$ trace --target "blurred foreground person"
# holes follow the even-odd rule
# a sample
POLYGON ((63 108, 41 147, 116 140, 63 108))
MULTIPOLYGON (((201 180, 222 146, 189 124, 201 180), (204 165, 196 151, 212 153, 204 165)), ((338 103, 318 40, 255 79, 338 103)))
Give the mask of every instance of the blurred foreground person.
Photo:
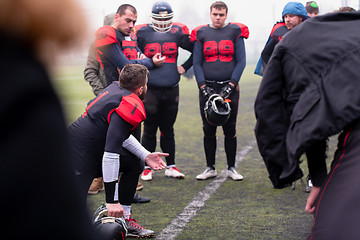
POLYGON ((1 206, 6 206, 2 211, 6 219, 1 227, 1 239, 104 239, 96 236, 87 214, 85 205, 80 201, 76 184, 68 146, 66 126, 61 106, 50 81, 48 70, 49 65, 54 63, 54 57, 58 50, 74 45, 77 36, 83 36, 83 29, 86 24, 78 6, 71 0, 1 0, 0 5, 0 26, 1 76, 2 93, 0 97, 0 115, 2 122, 0 127, 1 137, 0 143, 1 177, 6 180, 2 188, 1 206))
POLYGON ((277 46, 270 60, 259 89, 255 104, 255 111, 257 119, 256 133, 259 149, 266 163, 268 170, 277 169, 280 179, 285 184, 297 179, 299 157, 316 143, 340 132, 338 145, 329 173, 327 173, 325 159, 308 159, 309 173, 314 184, 307 201, 305 210, 314 215, 315 219, 310 239, 358 239, 360 234, 360 224, 358 220, 360 213, 360 188, 357 184, 360 180, 360 147, 358 143, 360 138, 360 79, 357 68, 360 64, 360 12, 329 14, 310 19, 305 22, 287 34, 277 46))

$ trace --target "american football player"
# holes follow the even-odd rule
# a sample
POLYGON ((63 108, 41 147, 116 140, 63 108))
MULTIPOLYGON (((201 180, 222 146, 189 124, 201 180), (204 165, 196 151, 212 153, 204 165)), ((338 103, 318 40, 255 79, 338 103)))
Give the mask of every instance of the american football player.
POLYGON ((235 171, 235 161, 237 144, 236 131, 236 121, 238 109, 239 97, 239 88, 238 83, 246 64, 244 39, 248 38, 249 34, 248 27, 240 23, 225 23, 228 10, 227 6, 224 2, 218 1, 211 5, 210 12, 211 24, 199 26, 194 29, 191 34, 191 41, 194 42, 194 49, 193 53, 194 59, 193 63, 196 79, 199 89, 200 110, 203 124, 204 140, 204 145, 207 167, 205 171, 195 177, 199 180, 208 179, 217 175, 215 167, 215 157, 217 141, 216 136, 216 131, 217 127, 209 123, 206 119, 204 111, 204 107, 207 100, 212 94, 217 93, 223 98, 230 102, 231 111, 229 120, 222 126, 225 137, 225 149, 228 166, 228 176, 234 180, 242 180, 243 176, 235 171))
POLYGON ((138 225, 131 217, 131 204, 136 188, 139 176, 143 170, 145 160, 154 170, 159 170, 165 168, 166 164, 161 160, 160 156, 167 156, 167 154, 157 153, 151 153, 141 148, 135 138, 131 138, 133 142, 124 147, 125 139, 129 138, 131 131, 137 127, 145 118, 145 111, 141 99, 145 95, 148 71, 145 66, 137 64, 127 64, 122 70, 120 74, 120 80, 111 84, 95 98, 89 102, 85 111, 69 128, 69 132, 75 160, 75 166, 76 174, 82 186, 83 195, 85 200, 91 181, 96 175, 99 164, 102 164, 104 182, 107 207, 108 213, 110 217, 119 217, 124 215, 128 230, 129 235, 139 237, 149 237, 154 235, 153 231, 145 229, 138 225), (129 151, 139 157, 140 158, 133 158, 129 151), (122 173, 119 181, 119 171, 122 173))
MULTIPOLYGON (((175 145, 174 130, 173 126, 177 117, 179 101, 179 87, 180 75, 182 74, 192 66, 192 60, 191 56, 182 66, 177 66, 178 61, 178 48, 180 47, 192 53, 193 45, 190 40, 188 27, 181 23, 172 22, 173 16, 173 11, 170 5, 166 2, 157 2, 152 6, 151 17, 152 23, 140 25, 136 26, 136 33, 139 49, 143 51, 146 57, 151 58, 158 54, 165 58, 164 63, 161 67, 150 69, 150 74, 148 84, 148 92, 144 100, 145 107, 147 118, 144 122, 144 128, 142 140, 143 146, 150 151, 155 151, 156 145, 156 135, 158 128, 160 131, 160 145, 163 151, 170 154, 166 159, 167 163, 166 176, 177 178, 184 178, 185 176, 177 167, 175 163, 175 145)), ((150 167, 146 165, 146 168, 141 176, 141 180, 152 180, 152 172, 150 167)))

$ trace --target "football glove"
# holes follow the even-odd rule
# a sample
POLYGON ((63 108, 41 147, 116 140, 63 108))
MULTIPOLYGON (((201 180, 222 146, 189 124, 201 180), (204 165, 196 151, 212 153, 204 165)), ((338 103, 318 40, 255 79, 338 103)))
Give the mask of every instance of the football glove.
POLYGON ((213 89, 205 85, 206 86, 201 87, 200 89, 202 93, 206 100, 208 100, 210 96, 214 94, 215 92, 213 89))
POLYGON ((223 87, 219 95, 224 99, 230 98, 229 97, 235 88, 236 87, 230 84, 228 84, 224 87, 223 87))

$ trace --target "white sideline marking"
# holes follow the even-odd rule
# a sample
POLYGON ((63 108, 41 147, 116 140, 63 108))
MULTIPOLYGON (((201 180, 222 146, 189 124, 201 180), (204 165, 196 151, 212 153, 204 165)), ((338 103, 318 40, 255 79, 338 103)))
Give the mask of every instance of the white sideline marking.
MULTIPOLYGON (((204 205, 205 205, 206 201, 210 199, 211 195, 215 193, 227 178, 226 169, 225 169, 212 181, 201 191, 193 199, 183 210, 180 214, 175 217, 166 228, 164 228, 160 234, 155 239, 162 240, 172 240, 176 238, 176 237, 184 228, 204 205)), ((254 146, 256 142, 255 138, 249 142, 247 146, 243 147, 237 155, 236 158, 236 166, 242 161, 248 153, 254 146)))

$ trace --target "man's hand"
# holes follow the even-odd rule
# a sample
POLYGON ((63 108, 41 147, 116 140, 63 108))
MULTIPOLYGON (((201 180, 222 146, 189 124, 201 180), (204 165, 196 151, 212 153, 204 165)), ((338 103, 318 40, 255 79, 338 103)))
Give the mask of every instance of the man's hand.
POLYGON ((179 75, 180 74, 181 75, 185 73, 186 72, 183 66, 181 66, 181 65, 177 67, 179 75))
POLYGON ((146 58, 148 58, 143 54, 141 53, 140 55, 140 52, 138 52, 137 54, 137 58, 138 60, 142 60, 146 58))
POLYGON ((235 85, 233 83, 229 83, 224 87, 223 87, 219 95, 224 99, 227 99, 231 94, 235 88, 235 85))
POLYGON ((119 203, 108 203, 107 202, 106 207, 108 211, 108 215, 109 217, 113 217, 117 218, 124 217, 125 219, 125 214, 122 205, 119 203))
POLYGON ((305 208, 305 211, 310 214, 313 214, 315 210, 315 203, 318 196, 320 192, 321 189, 322 188, 313 186, 310 193, 309 194, 305 208))
POLYGON ((166 167, 166 163, 160 158, 162 157, 166 157, 170 155, 167 153, 153 152, 155 153, 151 153, 146 156, 145 160, 148 166, 152 168, 154 170, 160 170, 165 168, 166 167))
POLYGON ((215 92, 214 90, 206 85, 204 85, 200 87, 200 89, 202 93, 206 100, 208 100, 210 96, 214 94, 215 92))
POLYGON ((156 53, 152 58, 152 60, 155 66, 159 67, 163 64, 165 59, 167 58, 165 57, 161 57, 161 53, 156 53))

